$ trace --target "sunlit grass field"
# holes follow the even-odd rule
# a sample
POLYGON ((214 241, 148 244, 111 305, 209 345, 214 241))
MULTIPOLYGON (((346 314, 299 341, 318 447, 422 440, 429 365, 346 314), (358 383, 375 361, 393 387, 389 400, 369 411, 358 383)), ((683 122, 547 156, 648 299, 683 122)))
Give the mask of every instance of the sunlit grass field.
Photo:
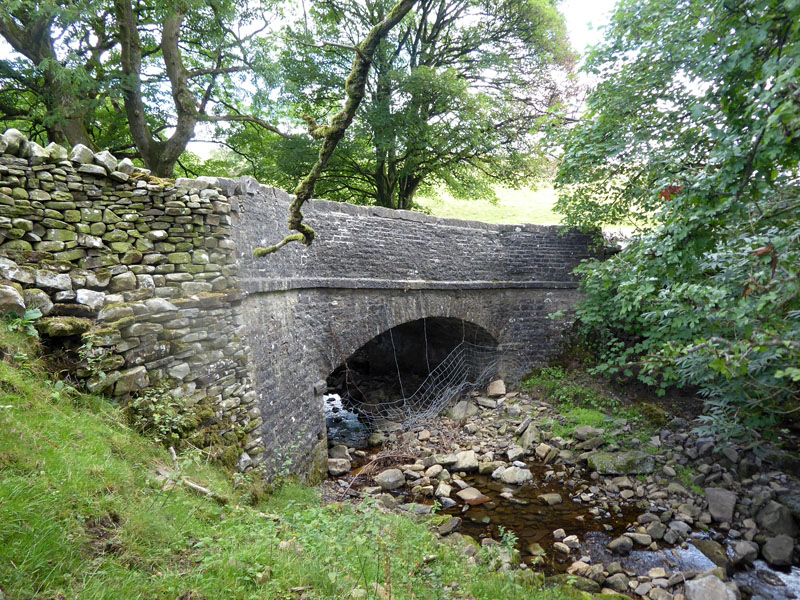
POLYGON ((416 199, 418 204, 435 216, 449 218, 455 218, 493 223, 521 224, 525 223, 553 225, 560 223, 561 217, 552 210, 557 198, 552 185, 548 183, 533 189, 524 188, 518 190, 499 187, 495 189, 499 200, 495 203, 484 200, 466 200, 456 199, 443 190, 434 197, 420 197, 416 199))

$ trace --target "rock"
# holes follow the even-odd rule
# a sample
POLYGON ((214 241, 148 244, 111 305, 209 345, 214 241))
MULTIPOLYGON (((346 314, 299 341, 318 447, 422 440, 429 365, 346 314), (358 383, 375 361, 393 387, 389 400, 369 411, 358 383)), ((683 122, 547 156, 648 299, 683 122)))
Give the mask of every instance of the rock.
POLYGON ((774 567, 789 567, 792 563, 792 556, 794 543, 792 538, 787 535, 777 535, 766 540, 761 550, 763 556, 767 563, 774 567))
POLYGON ((19 154, 27 142, 26 136, 16 129, 12 128, 7 130, 2 136, 6 146, 5 152, 9 154, 15 155, 19 154))
POLYGON ((630 553, 633 547, 633 541, 628 537, 623 535, 613 540, 607 544, 607 548, 611 551, 624 556, 630 553))
POLYGON ((727 572, 730 568, 730 561, 727 556, 725 548, 720 544, 712 540, 702 539, 694 539, 691 542, 697 549, 717 566, 723 568, 727 572))
POLYGON ((91 328, 94 323, 90 320, 85 318, 62 316, 49 317, 45 317, 37 321, 36 326, 40 333, 49 337, 64 337, 77 336, 83 334, 91 328))
POLYGON ((582 561, 575 561, 568 567, 566 572, 571 575, 575 575, 579 576, 584 577, 589 573, 590 565, 582 561))
POLYGON ((734 545, 734 555, 737 563, 741 563, 752 564, 756 559, 758 555, 759 549, 758 545, 753 542, 741 540, 734 545))
POLYGON ((15 288, 10 285, 0 284, 0 317, 9 313, 11 313, 21 317, 25 311, 25 302, 23 296, 15 288))
POLYGON ((572 587, 582 592, 595 593, 600 592, 600 585, 596 582, 590 579, 576 575, 562 574, 549 577, 546 578, 546 583, 552 585, 567 587, 572 587))
POLYGON ((117 170, 122 173, 129 175, 133 173, 134 169, 134 165, 132 161, 128 158, 124 158, 124 159, 120 161, 117 165, 117 170))
POLYGON ((628 584, 629 578, 623 573, 619 572, 610 576, 605 580, 604 584, 608 587, 617 592, 622 593, 628 591, 628 584))
POLYGON ((383 432, 379 431, 374 431, 369 437, 367 441, 368 445, 372 447, 381 446, 386 442, 386 436, 383 432))
POLYGON ((587 460, 589 467, 602 475, 609 474, 621 475, 630 474, 644 474, 653 473, 655 466, 655 461, 653 455, 640 451, 634 451, 616 452, 592 452, 589 456, 587 460))
POLYGON ((573 431, 573 437, 580 441, 584 441, 588 439, 596 437, 603 434, 603 430, 599 429, 589 426, 583 426, 578 428, 573 431))
POLYGON ((478 468, 478 461, 476 453, 471 450, 457 452, 455 456, 456 460, 452 467, 452 471, 462 471, 467 472, 476 471, 478 468))
POLYGON ((109 152, 106 150, 94 154, 93 159, 94 163, 99 165, 105 168, 108 173, 115 171, 118 163, 117 159, 109 152))
POLYGON ((334 477, 338 477, 344 475, 350 471, 351 467, 350 461, 343 458, 328 458, 328 471, 330 475, 334 477))
POLYGON ((561 495, 557 493, 547 493, 536 496, 541 502, 549 506, 557 505, 563 502, 561 495))
POLYGON ((732 523, 733 519, 734 511, 737 500, 737 497, 735 493, 722 488, 706 488, 705 493, 709 508, 709 511, 713 519, 718 522, 732 523))
POLYGON ((628 533, 623 534, 632 540, 637 544, 643 546, 649 546, 652 542, 651 536, 645 533, 628 532, 628 533))
POLYGON ((34 142, 29 142, 28 146, 30 155, 29 160, 29 164, 33 166, 37 166, 47 162, 50 158, 49 152, 38 144, 34 142))
POLYGON ((530 470, 521 468, 516 466, 512 466, 505 469, 500 476, 500 480, 505 483, 513 485, 519 485, 527 481, 532 480, 532 474, 530 470))
POLYGON ((459 422, 464 421, 478 413, 478 407, 468 400, 460 400, 449 412, 450 418, 459 422))
POLYGON ((54 305, 47 293, 39 289, 34 288, 30 288, 23 291, 24 302, 27 309, 39 309, 43 316, 47 316, 52 310, 54 305))
POLYGON ((773 535, 785 535, 793 537, 797 536, 798 532, 791 513, 785 506, 771 499, 757 514, 755 520, 760 528, 773 535))
POLYGON ((459 517, 451 517, 441 525, 440 525, 438 529, 438 533, 442 536, 446 536, 451 534, 459 529, 462 523, 462 519, 459 517))
POLYGON ((77 144, 72 149, 69 155, 69 159, 74 163, 81 164, 89 164, 93 162, 94 154, 89 148, 82 144, 77 144))
POLYGON ((698 579, 687 581, 685 585, 685 596, 686 600, 736 600, 736 595, 720 579, 713 575, 709 575, 698 579))
POLYGON ((452 488, 448 483, 441 482, 436 489, 435 494, 438 498, 448 498, 452 492, 452 488))
POLYGON ((514 445, 509 448, 506 452, 507 457, 510 462, 523 458, 525 453, 523 448, 519 446, 514 445))
POLYGON ((563 540, 563 543, 571 549, 577 549, 580 547, 580 543, 579 538, 575 535, 566 536, 563 540))
POLYGON ((396 468, 392 468, 383 471, 375 477, 375 481, 384 491, 393 490, 403 486, 405 483, 405 478, 401 470, 396 468))
POLYGON ((105 299, 105 293, 86 289, 80 289, 76 291, 76 302, 86 306, 92 310, 99 310, 103 306, 105 299))
POLYGON ((488 502, 492 499, 483 494, 475 488, 471 487, 468 487, 456 493, 456 494, 460 499, 471 506, 476 506, 488 502))
POLYGON ((524 449, 527 454, 531 454, 534 450, 535 445, 541 443, 541 433, 537 427, 531 423, 525 429, 518 441, 518 445, 524 449))
POLYGON ((563 528, 559 528, 559 529, 553 531, 553 534, 554 540, 559 541, 563 540, 566 536, 565 530, 563 528))
POLYGON ((328 451, 328 457, 335 459, 344 459, 352 462, 352 457, 350 456, 349 451, 347 446, 343 444, 334 444, 328 451))
POLYGON ((477 397, 475 401, 476 401, 477 405, 483 408, 490 409, 497 409, 497 402, 498 401, 483 397, 477 397))
POLYGON ((70 276, 65 273, 56 273, 52 271, 44 270, 37 270, 35 279, 36 287, 48 290, 64 291, 65 290, 72 290, 72 282, 70 276))
POLYGON ((554 550, 559 553, 568 555, 570 553, 570 549, 567 545, 562 542, 554 542, 553 547, 554 550))
POLYGON ((506 394, 506 387, 504 381, 500 379, 490 382, 487 390, 487 394, 491 397, 497 397, 502 396, 506 394))
POLYGON ((148 373, 144 366, 139 366, 132 369, 120 372, 120 376, 116 383, 114 390, 114 394, 118 396, 138 391, 148 387, 150 383, 148 373))
POLYGON ((58 162, 63 161, 68 159, 68 153, 66 149, 62 146, 53 142, 52 142, 45 148, 49 157, 52 161, 58 162))

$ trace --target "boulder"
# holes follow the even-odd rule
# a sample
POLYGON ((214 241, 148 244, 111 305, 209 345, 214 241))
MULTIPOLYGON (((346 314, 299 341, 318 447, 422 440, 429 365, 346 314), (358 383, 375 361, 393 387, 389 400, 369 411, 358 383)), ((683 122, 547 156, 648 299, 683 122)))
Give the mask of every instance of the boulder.
POLYGON ((729 560, 725 549, 720 543, 707 539, 694 539, 691 542, 697 549, 717 566, 723 568, 727 572, 730 568, 730 560, 729 560))
POLYGON ((464 421, 478 412, 478 407, 468 400, 460 400, 449 412, 450 418, 458 422, 464 421))
POLYGON ((790 511, 787 507, 771 499, 756 515, 756 522, 760 528, 770 534, 778 536, 783 535, 794 537, 798 534, 797 527, 790 511))
POLYGON ((328 452, 328 457, 335 459, 344 459, 350 461, 352 460, 347 446, 343 444, 336 444, 331 447, 328 452))
POLYGON ((520 485, 523 483, 532 479, 532 474, 530 470, 514 466, 512 466, 505 469, 500 476, 500 480, 505 483, 512 485, 520 485))
POLYGON ((706 488, 705 493, 710 513, 713 519, 718 522, 732 523, 737 497, 734 492, 721 488, 706 488))
POLYGON ((736 543, 734 547, 734 555, 737 563, 741 563, 752 564, 756 559, 758 555, 759 549, 758 545, 753 542, 743 540, 736 543))
POLYGON ((490 501, 491 499, 475 488, 471 487, 467 487, 456 494, 460 499, 471 506, 476 506, 490 501))
POLYGON ((93 162, 105 168, 107 172, 111 173, 116 170, 117 165, 118 161, 111 153, 106 150, 96 153, 93 157, 93 162))
POLYGON ((487 389, 487 394, 491 397, 497 397, 502 396, 506 394, 506 387, 504 382, 501 378, 491 382, 487 389))
POLYGON ((649 474, 653 472, 655 467, 655 461, 653 455, 640 451, 634 451, 614 452, 592 452, 587 459, 588 464, 591 469, 603 475, 649 474))
POLYGON ((478 461, 476 453, 470 449, 466 451, 458 452, 455 456, 456 460, 452 467, 452 471, 462 471, 467 472, 476 471, 478 468, 478 461))
POLYGON ((375 482, 384 490, 393 490, 403 486, 405 483, 405 478, 401 470, 396 468, 391 468, 382 472, 375 477, 375 482))
POLYGON ((607 548, 611 551, 624 556, 630 553, 633 547, 633 540, 626 536, 620 536, 607 544, 607 548))
POLYGON ((23 296, 15 288, 10 285, 0 284, 0 316, 12 313, 18 316, 22 316, 25 311, 25 302, 23 296))
POLYGON ((351 464, 350 461, 343 458, 328 458, 328 471, 330 475, 334 477, 338 477, 345 474, 349 472, 351 468, 351 464))
POLYGON ((708 575, 699 579, 687 581, 685 585, 685 596, 686 600, 736 600, 736 596, 734 592, 727 587, 720 579, 713 575, 708 575))
POLYGON ((603 434, 603 430, 589 426, 583 426, 578 428, 573 431, 573 437, 580 441, 584 441, 588 439, 596 437, 603 434))
POLYGON ((563 502, 561 495, 557 493, 545 493, 540 495, 536 497, 543 503, 549 506, 557 505, 563 502))
POLYGON ((18 129, 10 128, 2 136, 6 146, 5 152, 12 155, 17 155, 27 142, 27 138, 18 129))
POLYGON ((531 423, 526 428, 518 440, 518 445, 524 449, 526 454, 530 454, 534 452, 535 446, 541 442, 541 433, 537 427, 531 423))
POLYGON ((82 144, 77 144, 72 149, 69 155, 69 159, 74 163, 82 164, 90 164, 93 162, 94 156, 93 152, 86 146, 82 144))
POLYGON ((767 539, 761 550, 763 556, 767 563, 774 567, 790 567, 792 563, 792 556, 794 543, 792 538, 787 535, 779 535, 767 539))
POLYGON ((459 517, 452 517, 439 526, 438 531, 439 535, 446 536, 451 534, 459 529, 462 523, 462 519, 459 517))

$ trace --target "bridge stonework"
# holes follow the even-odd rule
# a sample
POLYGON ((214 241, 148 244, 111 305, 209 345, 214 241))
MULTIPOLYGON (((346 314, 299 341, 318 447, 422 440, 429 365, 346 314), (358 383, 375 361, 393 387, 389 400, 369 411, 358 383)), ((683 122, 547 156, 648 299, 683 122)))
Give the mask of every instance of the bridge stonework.
POLYGON ((578 294, 572 268, 591 254, 595 237, 553 227, 492 225, 314 200, 304 213, 318 236, 310 248, 292 244, 267 258, 253 259, 252 249, 276 242, 285 232, 290 196, 248 178, 234 179, 160 180, 109 155, 78 147, 70 153, 55 145, 42 148, 12 131, 0 135, 0 313, 38 307, 45 313, 39 327, 44 339, 98 354, 95 361, 78 372, 92 389, 127 401, 156 384, 180 399, 197 432, 194 442, 216 449, 219 457, 242 470, 261 469, 268 478, 287 473, 316 476, 325 472, 326 444, 322 395, 325 377, 364 344, 390 328, 422 318, 451 317, 482 327, 504 348, 523 354, 525 364, 543 364, 557 352, 565 324, 547 318, 547 314, 572 308, 578 294))

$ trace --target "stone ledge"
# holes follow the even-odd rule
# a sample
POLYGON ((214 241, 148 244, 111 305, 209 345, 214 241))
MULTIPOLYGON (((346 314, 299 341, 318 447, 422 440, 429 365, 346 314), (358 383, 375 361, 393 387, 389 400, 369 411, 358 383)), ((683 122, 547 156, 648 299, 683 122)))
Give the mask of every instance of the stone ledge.
POLYGON ((242 282, 244 288, 250 293, 259 293, 305 289, 371 289, 386 290, 390 289, 409 290, 451 290, 510 289, 577 289, 578 282, 560 281, 438 281, 414 280, 403 280, 328 278, 298 278, 268 279, 260 278, 247 280, 242 282))

